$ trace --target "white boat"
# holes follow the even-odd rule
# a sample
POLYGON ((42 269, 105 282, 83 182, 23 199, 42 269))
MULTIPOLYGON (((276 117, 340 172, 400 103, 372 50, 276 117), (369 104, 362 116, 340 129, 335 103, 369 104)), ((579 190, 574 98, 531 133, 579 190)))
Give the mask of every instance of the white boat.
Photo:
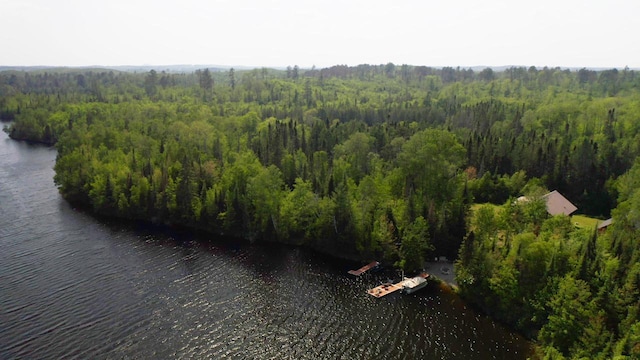
POLYGON ((427 280, 429 276, 427 274, 411 278, 406 278, 403 282, 402 288, 402 292, 406 294, 411 294, 423 288, 428 284, 427 280))

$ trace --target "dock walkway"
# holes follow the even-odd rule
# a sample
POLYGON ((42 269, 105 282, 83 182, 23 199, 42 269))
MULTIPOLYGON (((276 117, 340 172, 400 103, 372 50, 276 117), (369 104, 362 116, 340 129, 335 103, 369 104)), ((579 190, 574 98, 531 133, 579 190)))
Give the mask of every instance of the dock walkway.
POLYGON ((359 276, 366 272, 367 271, 372 269, 380 265, 379 262, 375 261, 372 262, 356 270, 352 270, 348 271, 348 273, 355 276, 359 276))

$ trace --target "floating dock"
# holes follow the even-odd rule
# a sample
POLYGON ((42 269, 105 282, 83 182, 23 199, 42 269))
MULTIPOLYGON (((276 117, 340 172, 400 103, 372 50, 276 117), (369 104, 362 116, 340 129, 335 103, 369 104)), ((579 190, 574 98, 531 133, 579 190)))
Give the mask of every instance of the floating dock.
POLYGON ((348 273, 355 276, 359 276, 368 271, 380 265, 379 262, 375 261, 372 262, 356 270, 352 270, 348 271, 348 273))

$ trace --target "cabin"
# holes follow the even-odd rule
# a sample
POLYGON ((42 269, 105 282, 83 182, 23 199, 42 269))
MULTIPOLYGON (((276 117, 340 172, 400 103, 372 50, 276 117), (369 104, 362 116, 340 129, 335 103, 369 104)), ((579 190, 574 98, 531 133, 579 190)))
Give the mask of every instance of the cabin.
MULTIPOLYGON (((546 204, 547 212, 552 216, 563 214, 568 216, 577 210, 577 207, 568 200, 561 194, 556 190, 542 196, 546 204)), ((526 196, 520 196, 515 202, 525 202, 529 200, 526 196)))
POLYGON ((610 218, 601 222, 597 225, 597 230, 600 234, 601 233, 605 232, 608 227, 612 224, 613 220, 614 219, 610 218))
POLYGON ((543 196, 542 198, 545 199, 547 210, 548 213, 553 216, 563 214, 568 216, 577 210, 577 207, 568 200, 561 194, 556 190, 555 190, 543 196))

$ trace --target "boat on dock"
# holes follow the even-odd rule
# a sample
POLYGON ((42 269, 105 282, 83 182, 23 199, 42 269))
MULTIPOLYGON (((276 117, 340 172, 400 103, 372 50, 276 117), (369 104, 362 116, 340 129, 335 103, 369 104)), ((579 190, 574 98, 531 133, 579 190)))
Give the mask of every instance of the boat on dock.
POLYGON ((359 276, 370 270, 375 271, 375 270, 380 268, 380 263, 376 261, 374 261, 356 270, 352 270, 348 271, 348 273, 355 276, 359 276))
POLYGON ((424 273, 420 275, 412 278, 407 278, 403 283, 402 292, 405 294, 411 294, 425 287, 428 283, 429 274, 424 273))

